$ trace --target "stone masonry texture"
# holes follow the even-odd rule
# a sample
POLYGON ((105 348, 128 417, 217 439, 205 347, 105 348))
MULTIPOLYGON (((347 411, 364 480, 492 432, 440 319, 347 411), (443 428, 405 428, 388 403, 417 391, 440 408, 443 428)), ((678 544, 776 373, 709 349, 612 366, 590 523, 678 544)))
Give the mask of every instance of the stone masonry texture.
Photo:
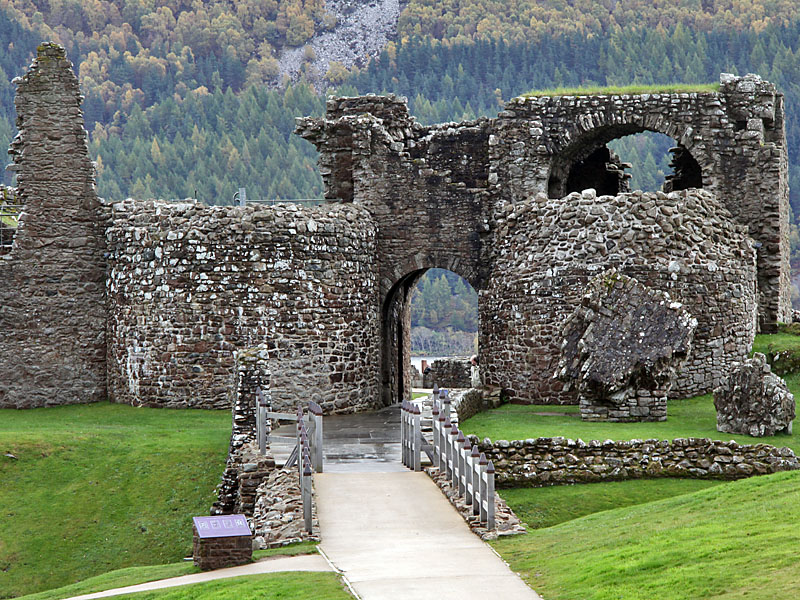
POLYGON ((53 44, 42 44, 26 75, 13 81, 17 84, 16 108, 18 133, 10 150, 17 176, 17 201, 24 206, 10 252, 0 256, 0 369, 0 407, 20 408, 99 401, 106 397, 106 325, 105 282, 106 278, 105 237, 106 214, 97 196, 80 106, 81 98, 77 80, 62 48, 53 44))
POLYGON ((675 377, 675 372, 687 359, 697 321, 678 303, 672 301, 667 293, 651 290, 634 279, 625 276, 612 269, 596 277, 589 283, 578 308, 570 316, 564 325, 558 376, 568 386, 574 386, 578 390, 582 419, 597 421, 666 421, 667 394, 675 377))
POLYGON ((577 402, 553 377, 560 349, 560 328, 591 278, 611 267, 682 303, 698 322, 691 356, 675 379, 671 396, 711 392, 730 364, 745 357, 757 328, 770 332, 778 321, 790 321, 789 299, 787 167, 782 95, 761 78, 722 76, 719 92, 531 98, 513 99, 497 118, 424 126, 409 115, 405 99, 392 96, 329 98, 325 117, 298 119, 297 132, 318 146, 327 203, 320 207, 276 206, 210 207, 190 201, 127 200, 104 206, 95 195, 76 79, 61 47, 45 44, 27 74, 16 82, 19 134, 11 146, 24 210, 12 250, 0 258, 1 406, 25 407, 102 399, 144 406, 230 408, 237 370, 236 352, 266 348, 272 401, 277 406, 315 399, 328 414, 374 408, 410 397, 410 295, 415 283, 428 267, 446 268, 466 278, 479 294, 481 371, 483 383, 516 402, 577 402), (669 181, 670 194, 626 192, 625 165, 604 151, 607 140, 644 130, 663 132, 676 140, 676 173, 669 181))
POLYGON ((800 462, 789 447, 778 448, 767 444, 742 445, 733 441, 725 442, 702 438, 678 438, 673 440, 585 441, 557 437, 509 441, 499 440, 493 443, 487 438, 481 443, 475 435, 469 438, 492 461, 496 470, 496 482, 499 487, 538 487, 564 484, 661 477, 681 477, 707 479, 737 479, 782 471, 800 469, 800 462))

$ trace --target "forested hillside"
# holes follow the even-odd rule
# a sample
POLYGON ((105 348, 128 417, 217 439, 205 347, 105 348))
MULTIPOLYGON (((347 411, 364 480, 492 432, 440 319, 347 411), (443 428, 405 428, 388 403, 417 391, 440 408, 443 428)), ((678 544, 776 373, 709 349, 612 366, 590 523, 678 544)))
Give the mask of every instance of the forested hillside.
MULTIPOLYGON (((85 96, 85 115, 98 165, 100 194, 111 200, 126 196, 197 197, 207 202, 229 202, 238 187, 247 187, 249 197, 319 197, 322 191, 312 147, 291 135, 294 117, 323 111, 323 101, 304 85, 278 85, 275 58, 282 48, 302 46, 311 36, 333 26, 323 0, 173 1, 158 3, 122 0, 5 0, 0 3, 0 46, 9 50, 0 57, 0 66, 9 77, 0 81, 0 144, 11 136, 12 88, 6 81, 24 69, 38 40, 51 38, 65 44, 77 68, 85 96)), ((715 82, 721 71, 756 72, 777 83, 787 95, 792 187, 800 191, 800 126, 796 115, 800 101, 800 12, 789 0, 684 0, 654 3, 648 0, 533 0, 505 2, 498 0, 410 0, 399 20, 399 39, 360 72, 331 71, 330 80, 343 93, 393 91, 409 97, 412 112, 425 123, 496 114, 505 100, 531 89, 593 84, 715 82)), ((614 143, 622 159, 633 163, 640 187, 659 187, 667 168, 669 141, 655 142, 642 137, 614 143)), ((796 213, 800 202, 797 190, 791 195, 796 213)), ((364 1, 352 0, 352 11, 364 1)))
MULTIPOLYGON (((319 198, 323 192, 313 147, 292 135, 294 117, 322 113, 325 101, 304 79, 311 69, 301 70, 299 82, 280 80, 277 59, 283 49, 303 48, 310 66, 314 56, 308 41, 337 25, 322 0, 170 0, 158 3, 141 0, 0 0, 0 67, 7 77, 0 77, 0 145, 6 145, 14 133, 11 77, 23 73, 39 41, 50 38, 65 45, 76 67, 85 97, 84 110, 92 153, 97 161, 99 194, 111 201, 126 197, 197 198, 208 203, 230 203, 237 188, 246 187, 249 198, 319 198)), ((791 0, 410 0, 400 15, 397 38, 363 68, 347 71, 336 65, 328 72, 329 91, 346 94, 391 91, 408 97, 412 114, 425 123, 495 115, 509 98, 531 90, 565 86, 717 82, 720 72, 756 73, 776 83, 786 95, 792 208, 800 215, 800 10, 791 0)), ((669 170, 668 137, 644 133, 611 143, 622 160, 633 163, 634 187, 657 189, 669 170)), ((439 309, 432 309, 427 298, 424 310, 415 309, 415 323, 435 336, 443 332, 439 309)), ((371 0, 342 0, 339 5, 354 11, 371 0)), ((441 276, 426 278, 432 291, 441 276)), ((463 322, 463 331, 472 332, 473 322, 463 322)), ((798 237, 794 226, 793 243, 796 252, 798 237)))

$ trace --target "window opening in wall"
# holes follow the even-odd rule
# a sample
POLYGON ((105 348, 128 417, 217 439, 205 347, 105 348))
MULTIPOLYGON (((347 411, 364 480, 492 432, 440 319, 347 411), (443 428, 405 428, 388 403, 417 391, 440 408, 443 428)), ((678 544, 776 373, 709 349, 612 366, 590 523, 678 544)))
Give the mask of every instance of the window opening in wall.
POLYGON ((11 251, 13 240, 17 230, 19 216, 22 210, 22 205, 17 204, 12 200, 8 200, 5 198, 0 198, 0 255, 6 254, 11 251))
POLYGON ((600 195, 615 195, 633 190, 669 192, 703 187, 701 167, 688 150, 666 135, 649 131, 644 131, 614 138, 601 135, 556 163, 552 171, 549 184, 549 197, 558 198, 570 193, 592 188, 600 195))

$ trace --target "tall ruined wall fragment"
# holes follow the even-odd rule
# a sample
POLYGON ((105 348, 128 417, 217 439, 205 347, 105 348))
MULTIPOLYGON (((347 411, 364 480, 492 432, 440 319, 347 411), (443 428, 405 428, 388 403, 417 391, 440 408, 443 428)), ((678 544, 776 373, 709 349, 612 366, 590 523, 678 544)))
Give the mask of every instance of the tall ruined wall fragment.
POLYGON ((147 406, 228 408, 235 372, 234 351, 264 344, 269 353, 273 407, 284 410, 300 401, 316 400, 327 413, 373 408, 379 396, 377 386, 378 340, 377 279, 374 262, 376 234, 370 215, 358 206, 335 204, 312 208, 284 205, 269 207, 208 207, 193 203, 141 202, 129 200, 115 205, 107 239, 110 251, 108 378, 113 401, 147 406))
POLYGON ((562 325, 578 304, 589 280, 611 267, 649 287, 667 293, 698 320, 691 355, 680 371, 670 397, 686 397, 708 392, 718 385, 732 363, 745 356, 754 338, 756 323, 755 252, 743 226, 737 224, 713 194, 699 189, 667 194, 634 192, 617 196, 596 196, 593 192, 573 193, 562 199, 549 199, 543 194, 533 200, 505 205, 495 224, 495 258, 490 279, 480 297, 481 335, 481 366, 485 383, 503 388, 512 400, 542 403, 575 403, 575 394, 564 392, 561 383, 554 379, 559 357, 562 325))
POLYGON ((106 396, 105 357, 105 213, 95 192, 93 166, 90 160, 80 107, 81 99, 77 80, 62 48, 54 44, 42 44, 26 75, 15 80, 18 135, 10 146, 17 176, 17 199, 24 207, 10 253, 0 256, 0 367, 0 407, 27 407, 99 401, 106 396))

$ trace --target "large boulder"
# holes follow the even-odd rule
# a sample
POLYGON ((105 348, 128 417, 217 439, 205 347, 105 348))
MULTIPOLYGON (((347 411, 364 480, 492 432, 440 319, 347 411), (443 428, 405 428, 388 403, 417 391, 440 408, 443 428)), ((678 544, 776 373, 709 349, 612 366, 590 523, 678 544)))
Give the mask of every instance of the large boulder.
POLYGON ((792 433, 792 422, 795 417, 795 401, 784 380, 772 372, 764 354, 755 353, 753 357, 735 365, 727 379, 714 390, 714 402, 717 413, 717 430, 721 432, 744 434, 756 437, 769 436, 781 432, 792 433))
POLYGON ((561 355, 556 376, 570 388, 577 388, 582 419, 597 421, 666 421, 667 396, 676 371, 688 357, 697 322, 679 303, 672 301, 668 294, 647 287, 636 280, 611 269, 591 280, 578 307, 563 325, 561 355))

